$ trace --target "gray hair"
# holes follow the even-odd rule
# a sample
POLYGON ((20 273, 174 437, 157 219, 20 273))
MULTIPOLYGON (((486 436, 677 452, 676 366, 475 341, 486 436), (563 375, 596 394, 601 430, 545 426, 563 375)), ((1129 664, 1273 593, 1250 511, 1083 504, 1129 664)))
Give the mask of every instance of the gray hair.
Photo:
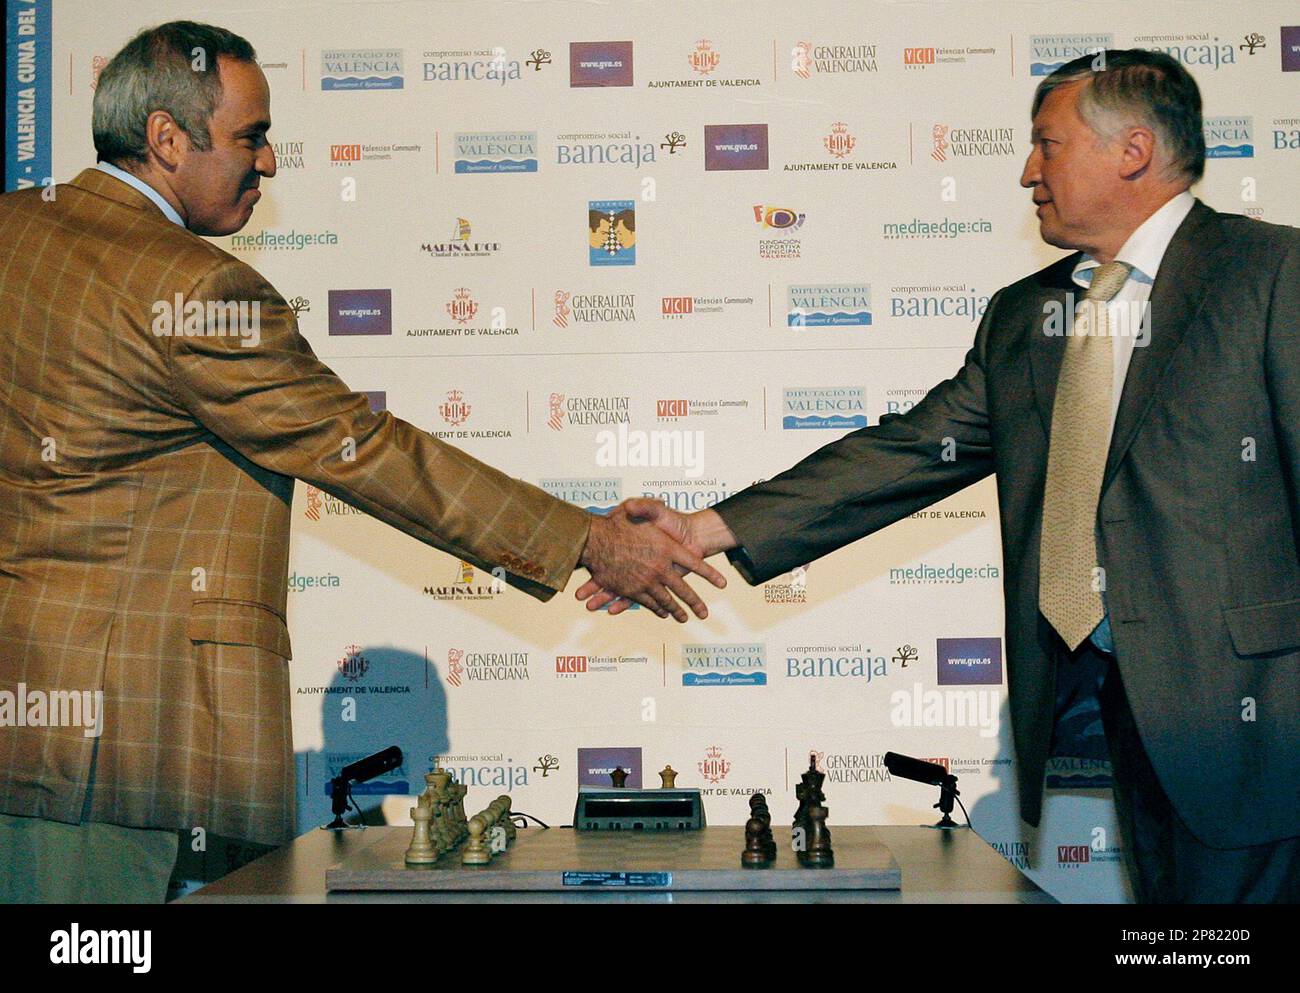
POLYGON ((1111 50, 1085 55, 1066 63, 1042 81, 1035 92, 1031 115, 1036 115, 1048 93, 1061 86, 1081 80, 1091 81, 1079 93, 1078 112, 1096 135, 1108 139, 1124 127, 1138 124, 1150 128, 1169 157, 1165 180, 1186 180, 1189 185, 1202 177, 1206 155, 1199 88, 1184 66, 1165 53, 1141 49, 1111 50))
POLYGON ((248 41, 226 29, 190 21, 173 21, 142 32, 125 45, 101 71, 93 102, 92 131, 98 160, 112 163, 141 162, 147 158, 146 122, 151 112, 168 111, 199 152, 211 149, 208 121, 223 95, 217 60, 222 55, 245 62, 256 62, 256 53, 248 41))

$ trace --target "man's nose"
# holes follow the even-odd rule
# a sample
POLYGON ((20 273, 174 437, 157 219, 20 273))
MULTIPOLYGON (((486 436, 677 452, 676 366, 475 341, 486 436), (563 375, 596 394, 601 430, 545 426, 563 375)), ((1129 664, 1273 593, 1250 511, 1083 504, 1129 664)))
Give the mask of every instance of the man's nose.
POLYGON ((1026 161, 1019 182, 1022 187, 1031 188, 1041 182, 1040 169, 1040 153, 1038 147, 1034 145, 1026 161))
POLYGON ((255 163, 255 168, 258 173, 268 178, 274 177, 277 170, 276 158, 272 145, 268 142, 258 153, 255 163))

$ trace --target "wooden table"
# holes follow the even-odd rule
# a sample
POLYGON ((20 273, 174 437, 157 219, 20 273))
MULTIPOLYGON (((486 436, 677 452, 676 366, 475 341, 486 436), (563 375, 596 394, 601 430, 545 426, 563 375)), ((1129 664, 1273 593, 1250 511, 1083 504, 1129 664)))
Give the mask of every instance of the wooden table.
MULTIPOLYGON (((901 871, 902 890, 730 891, 651 891, 605 890, 570 892, 327 892, 326 873, 333 866, 365 862, 364 852, 377 845, 386 851, 404 847, 412 833, 410 827, 377 827, 341 832, 311 830, 290 844, 187 896, 179 904, 234 902, 294 903, 623 903, 791 903, 1051 903, 1056 902, 967 828, 945 831, 924 827, 879 826, 868 829, 889 852, 901 871)), ((734 832, 737 859, 744 843, 743 827, 713 829, 734 832)))

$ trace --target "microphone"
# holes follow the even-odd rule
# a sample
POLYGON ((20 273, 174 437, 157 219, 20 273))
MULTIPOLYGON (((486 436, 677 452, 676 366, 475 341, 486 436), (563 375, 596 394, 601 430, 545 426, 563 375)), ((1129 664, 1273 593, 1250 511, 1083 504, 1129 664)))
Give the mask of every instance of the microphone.
POLYGON ((380 752, 346 766, 340 772, 337 778, 349 783, 363 783, 400 766, 404 757, 400 748, 394 745, 380 752))
POLYGON ((942 785, 949 774, 944 766, 888 751, 884 756, 884 763, 892 775, 929 785, 942 785))
POLYGON ((364 827, 363 823, 348 825, 343 819, 344 812, 350 809, 360 809, 351 805, 351 788, 353 784, 366 782, 401 765, 403 758, 402 750, 396 745, 345 766, 331 781, 332 806, 333 820, 321 828, 327 830, 338 830, 353 827, 364 827))
POLYGON ((929 785, 941 787, 940 800, 933 806, 941 810, 943 816, 939 822, 933 826, 939 828, 955 828, 960 826, 950 817, 956 798, 960 795, 957 786, 957 777, 951 774, 941 765, 888 751, 884 756, 884 763, 891 775, 929 785))

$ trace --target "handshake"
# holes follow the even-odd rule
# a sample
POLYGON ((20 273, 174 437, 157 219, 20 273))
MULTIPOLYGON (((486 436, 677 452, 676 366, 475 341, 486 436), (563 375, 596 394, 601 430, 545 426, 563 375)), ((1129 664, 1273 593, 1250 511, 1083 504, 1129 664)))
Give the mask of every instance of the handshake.
POLYGON ((682 602, 701 619, 708 617, 708 608, 683 578, 692 571, 722 590, 727 580, 703 559, 735 547, 739 543, 721 516, 711 509, 689 514, 676 512, 657 500, 631 497, 605 516, 593 516, 586 545, 577 563, 588 569, 592 577, 575 592, 591 612, 608 605, 608 614, 619 614, 635 601, 654 611, 660 618, 671 616, 683 624, 688 618, 682 602))

